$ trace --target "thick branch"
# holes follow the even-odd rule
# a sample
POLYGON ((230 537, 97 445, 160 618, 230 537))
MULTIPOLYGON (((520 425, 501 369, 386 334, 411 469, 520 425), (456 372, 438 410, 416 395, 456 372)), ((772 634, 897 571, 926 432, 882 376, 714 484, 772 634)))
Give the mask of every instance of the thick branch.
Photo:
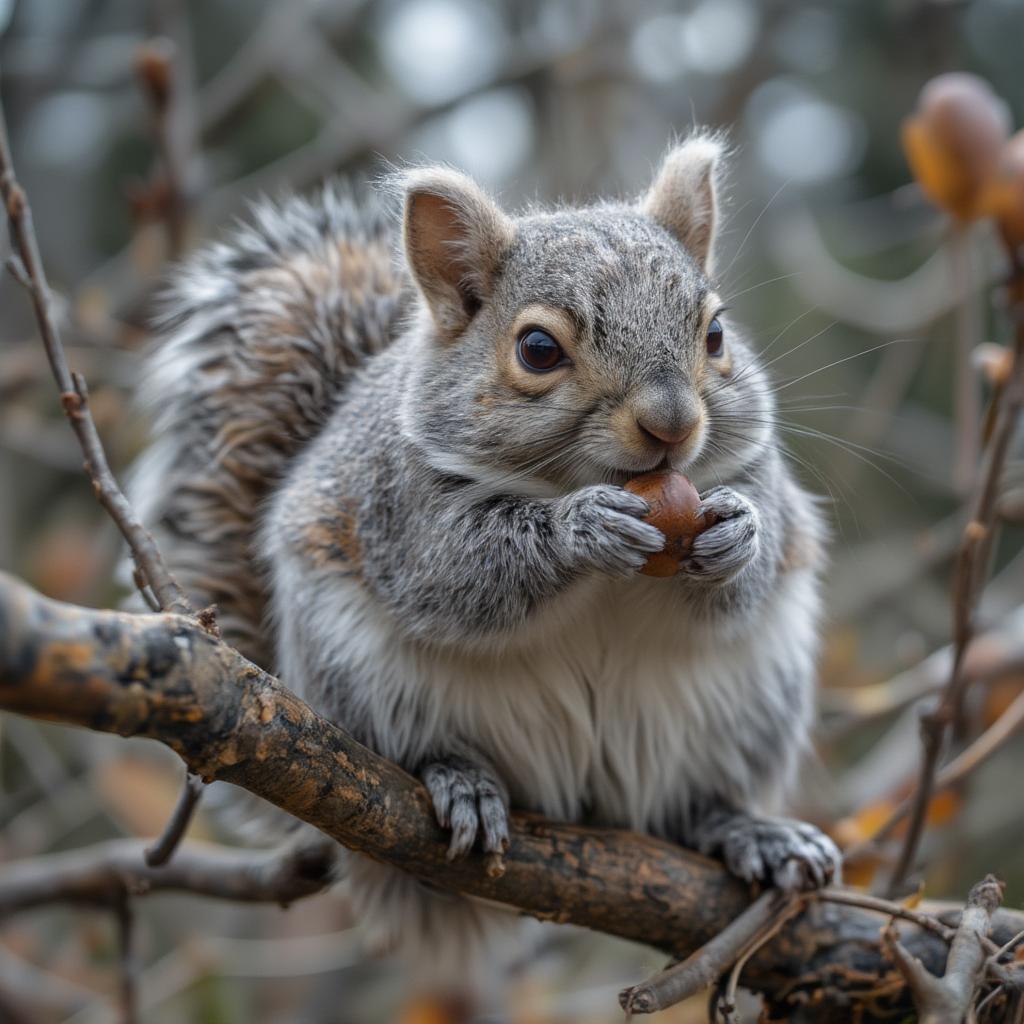
MULTIPOLYGON (((47 600, 10 577, 0 576, 0 708, 122 735, 155 738, 175 750, 195 774, 241 785, 351 848, 430 880, 433 885, 506 904, 542 919, 570 922, 687 956, 725 928, 749 905, 748 890, 714 862, 648 836, 555 823, 516 813, 503 877, 490 877, 482 856, 449 863, 446 838, 435 822, 424 788, 398 767, 369 751, 189 618, 166 613, 139 615, 82 609, 47 600)), ((856 907, 821 903, 796 918, 750 960, 743 982, 780 1000, 792 997, 802 988, 852 991, 865 986, 864 971, 887 969, 878 946, 878 916, 856 907)), ((903 944, 937 973, 943 966, 947 945, 940 936, 907 923, 903 944)), ((1001 942, 1024 927, 1024 915, 1003 913, 995 933, 1001 942)), ((188 860, 157 869, 146 868, 139 849, 137 871, 185 872, 188 860)))

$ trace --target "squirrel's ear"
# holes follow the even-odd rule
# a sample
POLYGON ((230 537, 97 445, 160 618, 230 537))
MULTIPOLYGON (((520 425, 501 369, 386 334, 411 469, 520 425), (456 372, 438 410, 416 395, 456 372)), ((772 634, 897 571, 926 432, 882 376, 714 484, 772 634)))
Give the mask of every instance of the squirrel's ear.
POLYGON ((720 139, 707 135, 697 135, 676 146, 665 156, 653 183, 641 200, 642 210, 679 239, 706 272, 710 274, 717 220, 717 176, 724 147, 720 139))
POLYGON ((497 271, 514 238, 512 223, 474 182, 463 174, 443 168, 424 168, 407 172, 403 177, 405 196, 404 219, 404 243, 407 262, 440 330, 450 337, 463 329, 490 293, 497 271))

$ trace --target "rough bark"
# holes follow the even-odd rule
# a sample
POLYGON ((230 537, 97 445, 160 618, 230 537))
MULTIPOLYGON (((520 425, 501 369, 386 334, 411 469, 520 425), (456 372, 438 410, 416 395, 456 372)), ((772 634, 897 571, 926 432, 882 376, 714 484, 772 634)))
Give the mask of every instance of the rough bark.
MULTIPOLYGON (((259 795, 350 848, 398 866, 441 887, 503 903, 541 919, 568 922, 687 956, 725 928, 750 903, 751 893, 713 861, 649 836, 551 822, 531 815, 515 814, 505 873, 492 878, 478 854, 455 863, 446 860, 447 840, 435 821, 424 788, 400 768, 373 753, 319 715, 276 680, 185 617, 168 613, 139 615, 82 609, 48 600, 12 578, 0 575, 0 709, 122 735, 148 737, 170 746, 201 778, 226 780, 259 795)), ((855 907, 817 903, 793 921, 746 965, 743 984, 766 993, 773 1001, 810 1003, 816 1020, 842 1020, 858 990, 877 990, 880 977, 893 980, 893 998, 907 1006, 898 973, 880 950, 880 917, 855 907)), ((940 936, 903 923, 899 935, 906 948, 936 974, 945 963, 946 945, 940 936)), ((993 939, 1003 941, 1024 927, 1024 914, 1002 911, 993 916, 993 939)))

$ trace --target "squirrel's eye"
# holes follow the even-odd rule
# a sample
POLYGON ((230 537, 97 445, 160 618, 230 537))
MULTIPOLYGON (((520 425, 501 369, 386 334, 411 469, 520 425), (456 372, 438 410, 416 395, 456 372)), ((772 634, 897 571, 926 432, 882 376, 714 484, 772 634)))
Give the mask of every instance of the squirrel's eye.
POLYGON ((721 323, 717 317, 712 319, 707 329, 706 344, 707 354, 713 357, 721 355, 724 344, 724 331, 721 323))
POLYGON ((520 338, 517 351, 519 360, 524 367, 533 372, 546 372, 561 365, 565 357, 561 347, 549 333, 536 328, 530 328, 520 338))

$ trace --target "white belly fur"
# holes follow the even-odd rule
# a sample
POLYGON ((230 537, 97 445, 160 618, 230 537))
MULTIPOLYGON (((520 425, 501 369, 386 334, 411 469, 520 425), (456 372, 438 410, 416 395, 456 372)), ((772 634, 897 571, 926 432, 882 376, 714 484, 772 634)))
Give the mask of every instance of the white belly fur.
POLYGON ((331 617, 337 641, 325 655, 347 675, 358 675, 349 698, 361 721, 373 721, 379 753, 410 766, 457 736, 490 758, 509 788, 513 805, 564 819, 578 819, 586 810, 596 821, 656 832, 664 831, 667 817, 688 804, 688 794, 715 791, 749 807, 771 804, 787 786, 807 739, 812 703, 809 684, 794 686, 794 706, 785 708, 785 751, 770 760, 779 767, 774 778, 752 768, 732 738, 755 735, 768 714, 780 715, 778 688, 764 685, 763 668, 770 662, 788 667, 793 679, 810 681, 816 644, 814 580, 807 572, 791 573, 759 616, 712 626, 691 622, 681 601, 673 608, 671 581, 640 578, 627 582, 602 582, 576 594, 500 652, 469 655, 398 639, 393 623, 377 608, 368 608, 366 592, 357 582, 334 579, 318 593, 317 614, 331 617))

